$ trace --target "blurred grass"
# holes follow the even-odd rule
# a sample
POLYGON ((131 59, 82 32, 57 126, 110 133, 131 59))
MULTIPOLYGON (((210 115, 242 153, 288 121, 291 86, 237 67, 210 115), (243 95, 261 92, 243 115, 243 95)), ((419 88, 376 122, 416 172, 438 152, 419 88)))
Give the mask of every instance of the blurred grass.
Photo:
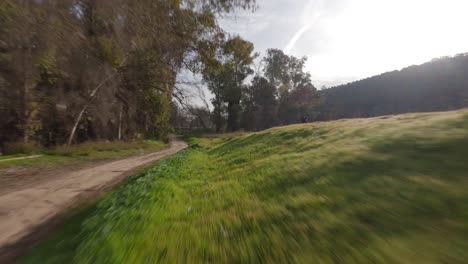
POLYGON ((41 148, 40 147, 36 142, 30 142, 26 143, 22 142, 8 142, 10 143, 6 143, 3 147, 4 155, 16 155, 20 154, 27 155, 35 154, 39 152, 41 148))
MULTIPOLYGON (((143 141, 128 142, 122 141, 93 141, 75 145, 67 146, 59 146, 48 149, 42 149, 35 152, 37 154, 42 154, 43 156, 37 158, 8 161, 0 161, 0 168, 5 168, 18 166, 41 167, 51 167, 60 166, 68 164, 72 165, 78 162, 100 160, 125 157, 137 154, 143 154, 160 150, 165 148, 169 145, 160 141, 148 140, 143 141)), ((26 156, 25 154, 17 154, 15 155, 9 155, 1 156, 0 159, 5 159, 26 156)))
POLYGON ((4 155, 0 156, 0 160, 15 158, 24 157, 29 155, 26 154, 14 154, 10 155, 4 155))
POLYGON ((191 148, 162 161, 134 178, 77 216, 70 219, 64 227, 38 246, 21 260, 25 263, 237 263, 468 263, 468 110, 443 113, 412 114, 366 119, 354 119, 274 128, 263 132, 223 137, 190 139, 191 148))

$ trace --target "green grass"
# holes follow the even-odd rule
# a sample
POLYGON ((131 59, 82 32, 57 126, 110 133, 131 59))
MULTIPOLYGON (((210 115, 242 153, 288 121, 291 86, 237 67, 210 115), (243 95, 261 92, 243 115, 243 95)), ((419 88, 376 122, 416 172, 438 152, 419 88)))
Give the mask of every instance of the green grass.
POLYGON ((41 150, 35 154, 42 154, 43 156, 37 158, 8 161, 1 161, 3 159, 27 156, 28 155, 22 154, 0 156, 0 164, 0 168, 5 168, 18 166, 41 167, 53 167, 67 165, 72 165, 86 161, 92 161, 125 157, 137 154, 142 154, 157 151, 166 148, 168 145, 160 141, 148 140, 143 141, 127 142, 121 141, 105 142, 101 141, 93 142, 88 142, 76 145, 68 146, 59 146, 54 148, 41 150))
POLYGON ((26 154, 13 154, 11 155, 4 155, 0 156, 0 160, 10 159, 13 158, 17 158, 21 157, 30 156, 26 154))
POLYGON ((262 132, 232 137, 191 139, 192 148, 181 152, 159 163, 135 177, 90 207, 71 218, 64 227, 34 249, 21 260, 25 263, 295 263, 468 263, 468 110, 454 112, 404 115, 366 119, 346 120, 275 128, 262 132))

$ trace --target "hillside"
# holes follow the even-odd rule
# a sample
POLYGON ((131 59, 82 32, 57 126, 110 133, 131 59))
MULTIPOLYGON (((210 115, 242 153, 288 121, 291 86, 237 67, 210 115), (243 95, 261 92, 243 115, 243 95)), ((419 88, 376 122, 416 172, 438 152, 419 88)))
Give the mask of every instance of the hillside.
POLYGON ((331 120, 343 118, 368 117, 392 114, 415 112, 421 112, 442 111, 460 109, 468 106, 468 80, 466 76, 468 69, 468 54, 461 54, 454 57, 447 57, 433 60, 421 65, 411 66, 398 71, 390 72, 351 83, 321 91, 325 101, 318 111, 318 120, 331 120))
POLYGON ((137 175, 115 191, 73 217, 64 227, 30 252, 22 261, 26 263, 143 263, 266 263, 464 263, 468 258, 468 177, 468 109, 450 112, 421 114, 411 114, 365 119, 353 119, 273 128, 259 133, 228 135, 215 138, 191 138, 192 147, 155 165, 151 168, 137 175))

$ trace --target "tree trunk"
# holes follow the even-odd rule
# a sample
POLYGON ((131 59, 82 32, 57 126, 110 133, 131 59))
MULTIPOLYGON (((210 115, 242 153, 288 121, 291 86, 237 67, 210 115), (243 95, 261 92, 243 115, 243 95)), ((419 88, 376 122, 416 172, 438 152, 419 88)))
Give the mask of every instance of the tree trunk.
POLYGON ((93 90, 87 103, 86 104, 79 113, 79 114, 75 120, 74 124, 71 131, 67 141, 67 146, 71 145, 72 142, 77 128, 79 124, 84 113, 89 106, 93 101, 98 90, 108 81, 116 75, 111 75, 104 80, 93 90))
MULTIPOLYGON (((76 119, 73 126, 68 139, 67 143, 68 147, 72 143, 76 130, 83 115, 86 110, 93 101, 98 90, 107 82, 113 78, 117 75, 118 71, 114 72, 116 73, 110 75, 105 79, 98 85, 96 87, 92 92, 88 101, 84 107, 82 109, 76 119)), ((126 62, 128 54, 124 56, 124 58, 120 64, 119 67, 123 65, 126 62)))
POLYGON ((238 103, 236 102, 228 102, 228 129, 230 132, 234 132, 238 130, 239 130, 239 112, 240 108, 238 103))
POLYGON ((83 115, 90 103, 87 103, 80 112, 77 118, 76 118, 70 134, 67 141, 67 145, 70 146, 73 140, 75 133, 83 115))
POLYGON ((29 142, 30 130, 30 95, 29 82, 30 76, 29 65, 28 60, 30 56, 30 50, 28 46, 22 55, 23 57, 23 68, 24 72, 23 81, 23 140, 24 144, 29 142))
POLYGON ((119 118, 118 135, 118 140, 121 140, 122 138, 122 125, 123 119, 122 121, 123 107, 123 103, 121 103, 120 106, 119 114, 119 118))
MULTIPOLYGON (((28 83, 29 77, 29 70, 30 64, 28 61, 30 53, 29 42, 27 38, 28 34, 23 36, 27 39, 22 39, 24 40, 23 47, 20 43, 20 47, 24 50, 21 51, 22 55, 23 79, 23 110, 23 142, 28 144, 30 132, 29 130, 30 126, 29 109, 29 96, 30 98, 29 91, 28 83)), ((29 1, 23 1, 23 5, 26 12, 29 12, 29 1)))
POLYGON ((29 141, 29 135, 30 133, 29 129, 30 125, 29 118, 29 89, 27 86, 27 82, 25 78, 24 82, 23 93, 23 105, 24 103, 23 116, 24 121, 23 126, 23 141, 24 143, 28 143, 29 141))
POLYGON ((220 133, 222 128, 222 117, 220 111, 221 110, 217 110, 215 113, 215 121, 216 133, 220 133))

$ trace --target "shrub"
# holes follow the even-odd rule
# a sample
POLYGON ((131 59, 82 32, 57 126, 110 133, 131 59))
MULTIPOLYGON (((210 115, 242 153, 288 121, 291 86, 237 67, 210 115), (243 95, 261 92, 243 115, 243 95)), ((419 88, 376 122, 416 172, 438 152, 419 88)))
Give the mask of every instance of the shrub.
POLYGON ((48 151, 50 155, 57 155, 68 156, 77 155, 84 156, 89 155, 90 152, 99 151, 107 151, 117 149, 121 148, 120 147, 118 142, 113 142, 113 143, 102 141, 92 141, 86 142, 80 144, 68 146, 62 145, 64 146, 58 146, 48 151))
POLYGON ((41 147, 35 142, 30 142, 26 143, 22 142, 13 142, 9 143, 6 143, 3 148, 4 152, 5 155, 22 154, 35 154, 40 152, 41 151, 41 147))
POLYGON ((113 142, 105 141, 91 141, 69 146, 57 146, 51 149, 47 150, 47 154, 52 155, 69 156, 73 156, 77 155, 82 156, 87 156, 94 152, 99 152, 110 151, 117 152, 135 149, 143 149, 147 148, 151 144, 140 141, 133 142, 117 141, 111 141, 113 142))

